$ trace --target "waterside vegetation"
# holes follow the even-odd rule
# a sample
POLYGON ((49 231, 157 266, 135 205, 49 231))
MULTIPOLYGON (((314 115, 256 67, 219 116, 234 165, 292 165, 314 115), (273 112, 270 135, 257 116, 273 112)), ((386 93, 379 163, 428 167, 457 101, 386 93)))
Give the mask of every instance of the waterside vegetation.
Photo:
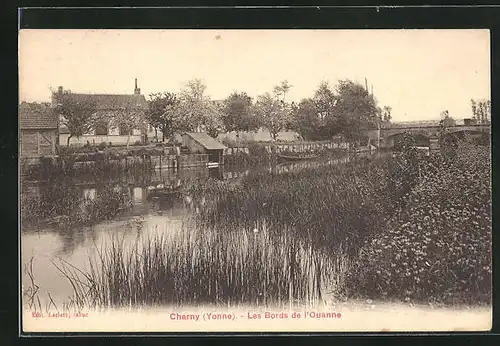
POLYGON ((165 304, 209 304, 222 305, 257 304, 272 305, 313 302, 332 299, 380 299, 443 304, 488 304, 491 296, 491 178, 489 148, 466 143, 426 156, 418 152, 408 136, 400 145, 400 153, 393 156, 360 159, 341 165, 281 174, 258 174, 244 178, 241 184, 227 184, 221 181, 211 180, 185 187, 182 191, 195 200, 203 200, 203 205, 174 237, 160 236, 139 239, 133 247, 124 246, 117 238, 90 260, 90 271, 80 271, 67 264, 59 268, 75 287, 75 299, 80 305, 120 307, 165 304))

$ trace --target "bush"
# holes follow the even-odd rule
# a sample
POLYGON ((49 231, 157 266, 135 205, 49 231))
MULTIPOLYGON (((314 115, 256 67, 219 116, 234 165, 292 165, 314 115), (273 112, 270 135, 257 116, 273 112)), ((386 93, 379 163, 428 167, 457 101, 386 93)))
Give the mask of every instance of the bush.
POLYGON ((97 148, 102 151, 103 150, 107 147, 107 144, 105 142, 101 142, 101 144, 100 142, 97 148))
POLYGON ((384 298, 417 301, 432 301, 442 303, 489 303, 491 298, 491 239, 492 227, 491 210, 490 161, 488 149, 467 147, 458 151, 456 161, 449 161, 445 156, 435 155, 432 159, 426 162, 424 175, 408 196, 406 206, 395 216, 391 219, 382 233, 373 235, 360 252, 359 260, 348 273, 345 283, 346 292, 350 296, 379 299, 384 298))

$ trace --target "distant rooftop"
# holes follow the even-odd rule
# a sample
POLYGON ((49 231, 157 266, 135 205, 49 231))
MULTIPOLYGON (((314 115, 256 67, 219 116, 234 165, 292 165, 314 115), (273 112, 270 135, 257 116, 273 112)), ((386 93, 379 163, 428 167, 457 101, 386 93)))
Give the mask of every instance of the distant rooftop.
POLYGON ((86 102, 95 104, 96 110, 105 110, 128 109, 138 109, 143 110, 147 109, 148 105, 144 95, 132 94, 82 94, 70 93, 65 95, 65 97, 69 97, 78 102, 86 103, 86 102))
POLYGON ((114 110, 123 109, 145 110, 148 108, 148 104, 144 95, 140 94, 140 88, 138 88, 136 78, 135 85, 134 94, 93 94, 91 93, 87 94, 79 93, 63 92, 63 88, 61 85, 53 96, 56 97, 59 95, 70 98, 77 102, 86 103, 93 103, 97 110, 114 110))
POLYGON ((201 145, 207 150, 215 150, 226 149, 226 146, 216 140, 208 135, 208 134, 201 132, 187 132, 184 134, 192 138, 201 145))

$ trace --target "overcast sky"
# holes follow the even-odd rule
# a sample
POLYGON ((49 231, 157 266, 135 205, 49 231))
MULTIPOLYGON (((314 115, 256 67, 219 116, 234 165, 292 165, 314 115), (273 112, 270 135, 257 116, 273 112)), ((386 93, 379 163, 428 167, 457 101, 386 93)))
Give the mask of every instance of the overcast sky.
POLYGON ((485 30, 69 30, 21 30, 20 35, 20 101, 50 101, 50 90, 60 85, 77 93, 133 93, 135 77, 143 94, 161 91, 178 92, 187 81, 193 78, 201 78, 207 85, 207 94, 214 99, 224 99, 233 91, 244 91, 253 97, 272 90, 274 85, 285 79, 293 86, 287 98, 295 101, 312 96, 319 83, 324 80, 334 85, 340 79, 350 79, 364 84, 365 76, 372 87, 380 106, 388 105, 393 108, 393 119, 399 121, 437 119, 441 111, 447 109, 452 117, 459 119, 471 116, 469 98, 490 98, 490 55, 489 32, 485 30))

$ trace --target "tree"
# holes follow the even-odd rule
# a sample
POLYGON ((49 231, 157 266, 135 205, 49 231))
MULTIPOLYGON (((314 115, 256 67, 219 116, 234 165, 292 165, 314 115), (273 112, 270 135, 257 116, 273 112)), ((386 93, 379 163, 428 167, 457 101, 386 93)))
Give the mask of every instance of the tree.
POLYGON ((390 123, 390 122, 392 118, 391 112, 392 114, 392 108, 389 106, 384 106, 382 110, 382 121, 385 123, 390 123))
POLYGON ((314 94, 313 100, 314 102, 320 117, 322 120, 327 119, 334 116, 335 107, 337 100, 333 90, 329 86, 328 82, 324 81, 320 83, 320 84, 314 94))
POLYGON ((327 81, 320 82, 320 84, 314 94, 313 100, 319 117, 319 123, 318 134, 321 133, 320 137, 330 137, 336 134, 340 131, 338 118, 336 112, 337 97, 327 81))
POLYGON ((478 115, 477 117, 478 119, 480 124, 485 124, 489 123, 489 120, 491 116, 491 101, 487 100, 477 101, 477 111, 478 115))
POLYGON ((78 138, 88 132, 94 124, 94 115, 96 112, 96 106, 94 102, 90 100, 78 100, 72 97, 70 92, 63 92, 62 94, 54 93, 54 98, 56 101, 55 111, 61 116, 61 124, 65 125, 69 131, 69 135, 67 139, 67 146, 69 146, 70 139, 74 137, 78 138))
POLYGON ((300 101, 299 105, 292 108, 292 117, 294 126, 292 127, 304 138, 310 140, 319 140, 324 139, 325 135, 325 128, 321 118, 318 112, 316 104, 314 100, 309 98, 310 99, 304 99, 300 101))
POLYGON ((223 112, 221 107, 213 103, 208 103, 205 110, 203 121, 203 126, 208 135, 214 138, 217 138, 218 134, 224 130, 224 124, 222 120, 223 112))
POLYGON ((475 100, 471 99, 470 99, 473 116, 473 119, 476 120, 477 120, 477 106, 475 100))
POLYGON ((441 153, 446 157, 450 158, 455 156, 457 147, 458 147, 457 138, 453 134, 449 134, 448 129, 451 126, 455 126, 456 122, 453 118, 450 117, 448 110, 446 110, 441 112, 441 119, 439 123, 439 131, 438 135, 439 139, 439 145, 441 153))
POLYGON ((180 111, 179 109, 180 101, 174 93, 166 92, 161 93, 153 93, 149 95, 147 118, 152 126, 161 130, 162 132, 162 141, 165 141, 167 137, 172 136, 174 132, 180 129, 182 125, 182 120, 180 116, 180 111))
POLYGON ((179 114, 184 122, 185 128, 192 131, 196 129, 204 129, 214 134, 213 132, 222 130, 223 123, 221 119, 222 113, 204 93, 205 93, 207 87, 201 79, 195 79, 188 82, 181 92, 180 97, 181 101, 178 108, 179 110, 179 114))
POLYGON ((446 110, 441 112, 441 117, 440 124, 446 128, 457 125, 456 124, 456 121, 450 116, 448 110, 446 110))
POLYGON ((286 95, 291 88, 292 87, 287 80, 284 80, 278 85, 274 87, 273 92, 276 97, 279 98, 282 96, 282 101, 285 102, 286 96, 286 95))
POLYGON ((222 112, 222 121, 227 131, 253 131, 258 129, 260 125, 256 116, 255 116, 252 102, 252 98, 248 96, 245 92, 237 93, 239 92, 233 92, 224 102, 222 112))
POLYGON ((470 99, 473 116, 473 120, 474 119, 480 124, 486 124, 490 122, 491 116, 491 101, 489 100, 478 100, 470 99))
POLYGON ((121 135, 127 135, 126 147, 128 148, 130 143, 130 137, 132 134, 134 129, 140 129, 143 134, 145 131, 146 119, 143 112, 136 110, 132 106, 128 106, 123 110, 115 111, 109 122, 110 125, 114 127, 119 129, 121 135))
POLYGON ((351 141, 356 141, 363 137, 365 131, 377 128, 378 114, 378 108, 374 99, 362 85, 348 80, 339 81, 337 88, 337 101, 335 107, 335 113, 338 118, 339 127, 345 138, 351 141))
POLYGON ((267 93, 258 96, 255 108, 256 108, 256 113, 260 121, 269 131, 273 140, 277 140, 278 133, 288 127, 290 123, 290 116, 289 118, 290 111, 284 102, 272 97, 269 93, 267 93))

